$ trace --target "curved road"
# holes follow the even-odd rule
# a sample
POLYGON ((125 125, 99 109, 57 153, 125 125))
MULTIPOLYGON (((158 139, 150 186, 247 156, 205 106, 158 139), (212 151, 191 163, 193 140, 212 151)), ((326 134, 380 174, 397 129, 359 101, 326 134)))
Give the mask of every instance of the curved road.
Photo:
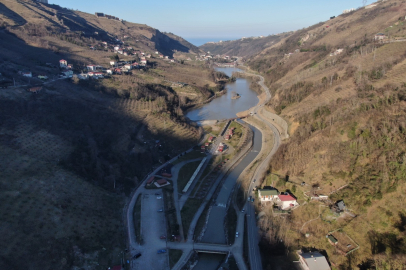
MULTIPOLYGON (((181 243, 175 243, 167 242, 167 247, 172 248, 181 249, 183 253, 177 264, 172 269, 180 269, 182 265, 186 262, 190 254, 193 249, 224 252, 232 252, 241 270, 247 269, 243 259, 243 245, 244 217, 247 216, 248 240, 250 268, 253 270, 258 270, 262 269, 261 258, 258 245, 258 229, 256 223, 256 218, 254 205, 248 201, 245 205, 246 213, 238 213, 237 230, 240 233, 241 237, 235 239, 235 243, 231 246, 217 245, 202 243, 194 243, 192 239, 196 223, 206 204, 210 199, 221 178, 219 177, 207 196, 205 201, 197 212, 191 224, 189 229, 187 242, 181 243)), ((254 180, 258 178, 265 173, 270 160, 276 152, 280 145, 280 134, 277 128, 269 121, 261 115, 263 105, 271 99, 271 95, 269 89, 265 86, 263 77, 256 74, 248 73, 260 77, 259 85, 265 90, 266 98, 264 102, 258 104, 250 111, 255 113, 254 117, 266 124, 272 130, 274 140, 272 149, 266 157, 257 168, 252 179, 247 192, 247 197, 253 196, 254 180)), ((134 250, 139 246, 135 240, 132 211, 137 197, 144 189, 142 184, 134 193, 128 206, 126 216, 130 250, 134 250)), ((153 175, 168 163, 165 163, 149 175, 153 175)), ((177 159, 175 157, 169 162, 177 159)), ((176 210, 180 213, 180 208, 176 210)))

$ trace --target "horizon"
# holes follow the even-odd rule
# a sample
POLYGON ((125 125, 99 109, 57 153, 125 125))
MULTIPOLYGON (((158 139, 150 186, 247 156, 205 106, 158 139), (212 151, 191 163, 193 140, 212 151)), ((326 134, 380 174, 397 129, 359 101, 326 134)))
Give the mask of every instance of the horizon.
MULTIPOLYGON (((73 0, 67 3, 61 0, 49 0, 49 4, 56 4, 62 7, 73 9, 93 14, 99 12, 115 16, 134 23, 146 24, 163 32, 170 32, 185 39, 199 44, 202 40, 206 40, 215 42, 221 40, 234 40, 244 37, 265 36, 302 29, 323 21, 327 21, 332 16, 339 16, 343 10, 362 6, 362 1, 344 0, 326 4, 323 0, 315 0, 308 2, 295 1, 291 3, 274 1, 265 2, 261 0, 254 0, 249 2, 225 0, 221 2, 210 0, 191 3, 178 0, 170 2, 163 2, 152 0, 148 2, 137 2, 123 3, 127 7, 122 10, 122 5, 104 0, 96 2, 73 0)), ((368 0, 367 5, 373 2, 368 0)))

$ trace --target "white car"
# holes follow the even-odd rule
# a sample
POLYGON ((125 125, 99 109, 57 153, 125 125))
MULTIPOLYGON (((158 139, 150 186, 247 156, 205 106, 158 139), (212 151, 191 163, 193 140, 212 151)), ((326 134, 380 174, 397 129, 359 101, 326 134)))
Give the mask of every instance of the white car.
POLYGON ((162 199, 162 197, 160 196, 155 197, 158 199, 162 199))
POLYGON ((239 232, 236 232, 236 236, 238 239, 239 233, 239 232))

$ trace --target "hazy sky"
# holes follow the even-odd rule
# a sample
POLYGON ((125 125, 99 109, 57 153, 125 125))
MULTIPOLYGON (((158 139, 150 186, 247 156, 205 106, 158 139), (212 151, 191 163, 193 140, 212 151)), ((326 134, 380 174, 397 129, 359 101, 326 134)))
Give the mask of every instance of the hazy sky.
POLYGON ((341 14, 344 9, 355 8, 362 6, 362 1, 346 0, 311 0, 307 1, 289 0, 208 0, 204 1, 194 0, 94 0, 49 0, 49 4, 57 4, 63 7, 75 9, 90 13, 101 12, 118 17, 131 22, 146 24, 162 31, 174 33, 187 39, 205 38, 222 39, 233 39, 243 37, 274 34, 299 29, 328 19, 332 16, 341 14))

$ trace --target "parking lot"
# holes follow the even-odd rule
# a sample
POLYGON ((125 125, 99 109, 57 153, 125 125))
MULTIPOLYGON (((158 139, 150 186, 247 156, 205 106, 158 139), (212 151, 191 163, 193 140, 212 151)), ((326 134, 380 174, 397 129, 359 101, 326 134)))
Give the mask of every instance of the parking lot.
POLYGON ((166 249, 166 240, 160 239, 160 236, 165 235, 166 237, 165 224, 165 217, 164 212, 159 212, 157 211, 164 208, 164 204, 161 190, 152 189, 150 190, 145 190, 142 195, 141 220, 141 234, 145 243, 140 248, 139 252, 143 255, 134 261, 135 269, 169 269, 168 260, 168 253, 157 254, 158 249, 166 249), (161 195, 154 195, 158 193, 161 195), (159 199, 156 197, 162 197, 159 199))

